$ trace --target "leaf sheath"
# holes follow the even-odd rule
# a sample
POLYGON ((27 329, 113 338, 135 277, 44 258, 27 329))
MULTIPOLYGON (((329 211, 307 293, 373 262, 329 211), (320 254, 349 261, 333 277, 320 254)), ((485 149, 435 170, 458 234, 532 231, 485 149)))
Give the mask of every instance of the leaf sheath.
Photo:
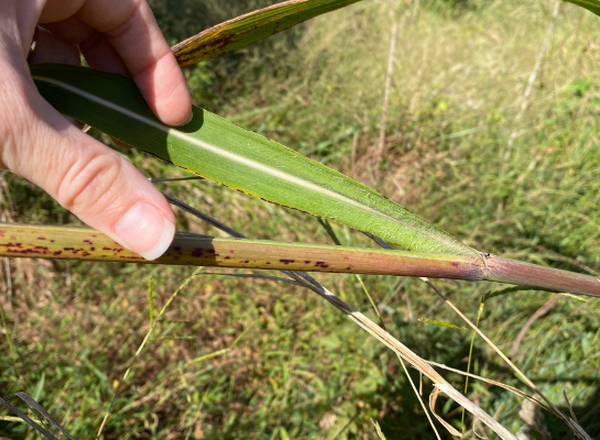
POLYGON ((482 268, 466 257, 373 249, 360 249, 347 247, 212 237, 178 232, 173 243, 164 255, 155 261, 149 262, 139 255, 129 251, 103 234, 92 229, 0 223, 0 255, 6 256, 114 262, 129 262, 154 264, 208 266, 238 268, 373 274, 388 275, 405 275, 475 280, 481 280, 482 268))

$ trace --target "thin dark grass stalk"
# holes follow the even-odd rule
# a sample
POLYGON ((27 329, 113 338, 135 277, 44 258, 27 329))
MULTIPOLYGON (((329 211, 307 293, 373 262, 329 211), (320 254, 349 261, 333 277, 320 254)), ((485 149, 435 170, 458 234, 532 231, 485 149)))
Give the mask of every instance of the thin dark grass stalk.
POLYGON ((216 275, 226 277, 238 278, 259 279, 267 280, 271 281, 282 282, 292 285, 301 286, 305 288, 306 282, 299 281, 295 279, 285 278, 271 275, 267 275, 247 273, 239 273, 217 272, 197 272, 190 276, 211 275, 216 275))
POLYGON ((363 232, 363 234, 372 240, 377 244, 384 249, 391 250, 393 249, 390 245, 380 238, 372 234, 367 232, 363 232))
POLYGON ((318 220, 319 224, 323 227, 328 235, 336 245, 341 246, 341 243, 339 239, 333 230, 328 220, 326 219, 318 218, 318 220))
POLYGON ((182 201, 162 191, 162 193, 165 197, 169 203, 198 218, 210 225, 234 237, 239 238, 246 238, 245 236, 232 228, 212 217, 206 214, 201 211, 196 209, 182 201))
POLYGON ((72 436, 34 399, 25 392, 18 392, 4 398, 7 400, 13 397, 16 397, 20 399, 32 410, 36 412, 41 416, 41 420, 47 422, 59 431, 63 435, 69 440, 75 440, 73 436, 72 436))
POLYGON ((16 415, 20 419, 29 425, 46 438, 50 440, 58 440, 57 438, 44 428, 38 423, 42 421, 35 421, 22 412, 18 409, 7 402, 7 399, 11 396, 7 396, 6 400, 0 397, 0 404, 16 415))
MULTIPOLYGON (((202 220, 212 226, 236 238, 247 239, 247 237, 234 229, 212 217, 196 209, 182 201, 163 192, 163 194, 172 205, 176 206, 194 216, 202 220)), ((293 271, 282 270, 282 273, 297 281, 299 285, 303 285, 307 282, 318 288, 320 284, 306 273, 302 271, 291 272, 293 271)))
POLYGON ((356 419, 360 414, 360 410, 356 410, 354 414, 352 416, 348 421, 333 438, 333 440, 338 440, 351 425, 356 419))

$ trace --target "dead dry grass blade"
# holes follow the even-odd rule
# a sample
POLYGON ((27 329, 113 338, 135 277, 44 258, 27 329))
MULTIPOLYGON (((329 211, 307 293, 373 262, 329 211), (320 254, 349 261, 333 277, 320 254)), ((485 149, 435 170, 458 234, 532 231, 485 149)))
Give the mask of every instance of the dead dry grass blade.
POLYGON ((379 142, 377 151, 373 158, 372 164, 373 170, 373 178, 376 183, 379 179, 379 173, 384 155, 386 146, 387 114, 388 116, 389 99, 393 74, 396 45, 397 38, 398 24, 395 20, 392 26, 390 48, 389 50, 387 71, 384 92, 384 98, 381 119, 381 124, 379 136, 379 142))
POLYGON ((430 365, 435 366, 441 369, 459 374, 463 376, 471 378, 506 390, 515 394, 522 398, 529 400, 535 403, 544 409, 549 410, 549 409, 544 402, 534 397, 529 395, 521 390, 517 388, 503 383, 498 381, 474 374, 450 367, 444 364, 439 363, 431 361, 427 361, 430 365))
POLYGON ((583 440, 593 440, 576 421, 562 413, 559 408, 548 399, 523 372, 470 320, 445 296, 426 278, 422 278, 451 309, 480 336, 505 363, 516 373, 518 377, 538 395, 545 403, 548 407, 549 411, 559 418, 571 429, 574 434, 583 440))
MULTIPOLYGON (((440 435, 422 398, 422 392, 418 390, 412 378, 409 373, 404 360, 400 355, 396 354, 397 357, 402 367, 406 377, 425 414, 430 425, 437 439, 441 440, 440 435)), ((356 274, 356 277, 359 282, 380 322, 382 329, 386 330, 384 322, 379 310, 374 301, 370 293, 366 287, 360 275, 356 274)), ((326 219, 319 219, 319 222, 336 245, 341 245, 341 243, 330 224, 326 219)), ((383 240, 369 233, 363 233, 383 248, 390 250, 393 248, 383 240)), ((448 429, 445 421, 440 420, 443 425, 448 429)), ((434 413, 434 417, 439 418, 434 413)), ((375 426, 379 429, 379 424, 375 426)))
MULTIPOLYGON (((324 289, 320 294, 331 304, 347 315, 350 319, 410 364, 433 382, 434 386, 469 412, 477 419, 489 427, 502 439, 512 439, 517 440, 515 436, 492 417, 458 391, 423 359, 376 324, 328 291, 324 289)), ((440 420, 435 410, 438 393, 430 395, 430 407, 434 415, 440 420)), ((458 431, 443 421, 445 428, 452 428, 451 434, 461 436, 458 431)))
MULTIPOLYGON (((422 398, 422 394, 416 387, 413 380, 408 371, 405 363, 402 357, 397 354, 397 357, 410 384, 413 391, 417 397, 420 404, 426 416, 429 423, 432 428, 437 439, 441 440, 440 435, 431 418, 430 412, 426 408, 422 398)), ((441 421, 439 417, 434 413, 433 414, 435 418, 441 421)), ((443 420, 444 427, 446 422, 443 420)))
POLYGON ((530 96, 544 57, 546 53, 551 35, 554 29, 555 23, 560 11, 560 5, 563 0, 556 0, 555 3, 554 8, 546 34, 535 61, 534 66, 530 74, 525 90, 521 99, 520 107, 516 117, 515 118, 515 126, 509 137, 505 151, 503 155, 504 162, 507 166, 510 162, 509 160, 512 154, 513 146, 515 140, 519 133, 517 124, 519 124, 528 106, 530 96))
MULTIPOLYGON (((381 327, 343 301, 307 274, 303 272, 297 272, 285 271, 284 273, 293 279, 292 284, 300 284, 309 289, 328 301, 332 305, 345 314, 354 322, 386 346, 396 353, 399 358, 405 360, 434 383, 434 386, 460 405, 493 430, 502 440, 511 439, 517 440, 515 436, 474 403, 464 396, 449 383, 424 360, 395 338, 381 327)), ((438 392, 434 392, 430 397, 430 409, 441 424, 455 437, 462 434, 436 414, 435 408, 438 392)), ((201 214, 203 218, 208 216, 178 200, 177 206, 187 206, 193 210, 193 214, 201 214)), ((224 228, 231 229, 238 237, 242 234, 221 223, 224 228)), ((169 197, 169 201, 173 202, 177 199, 169 197)), ((383 246, 390 246, 383 242, 383 246)))

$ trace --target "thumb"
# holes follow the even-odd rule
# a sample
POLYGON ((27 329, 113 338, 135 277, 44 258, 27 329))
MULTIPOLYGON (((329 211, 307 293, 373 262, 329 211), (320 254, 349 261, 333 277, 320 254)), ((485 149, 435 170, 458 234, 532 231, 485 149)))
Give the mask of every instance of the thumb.
POLYGON ((19 87, 13 87, 11 94, 0 94, 0 140, 2 162, 5 167, 31 181, 45 190, 63 206, 90 226, 106 234, 125 247, 149 260, 156 259, 164 253, 172 241, 175 231, 175 220, 172 210, 163 196, 130 162, 116 152, 80 131, 49 105, 38 93, 32 83, 17 76, 15 81, 19 87))

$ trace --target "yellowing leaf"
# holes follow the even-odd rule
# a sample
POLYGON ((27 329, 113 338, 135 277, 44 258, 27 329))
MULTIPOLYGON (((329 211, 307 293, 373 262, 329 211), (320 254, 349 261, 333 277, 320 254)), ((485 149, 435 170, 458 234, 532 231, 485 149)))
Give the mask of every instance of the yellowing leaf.
POLYGON ((314 17, 354 3, 361 0, 289 0, 238 17, 210 28, 173 46, 172 50, 179 63, 183 67, 211 59, 221 54, 242 48, 256 42, 267 38, 275 34, 314 17))

